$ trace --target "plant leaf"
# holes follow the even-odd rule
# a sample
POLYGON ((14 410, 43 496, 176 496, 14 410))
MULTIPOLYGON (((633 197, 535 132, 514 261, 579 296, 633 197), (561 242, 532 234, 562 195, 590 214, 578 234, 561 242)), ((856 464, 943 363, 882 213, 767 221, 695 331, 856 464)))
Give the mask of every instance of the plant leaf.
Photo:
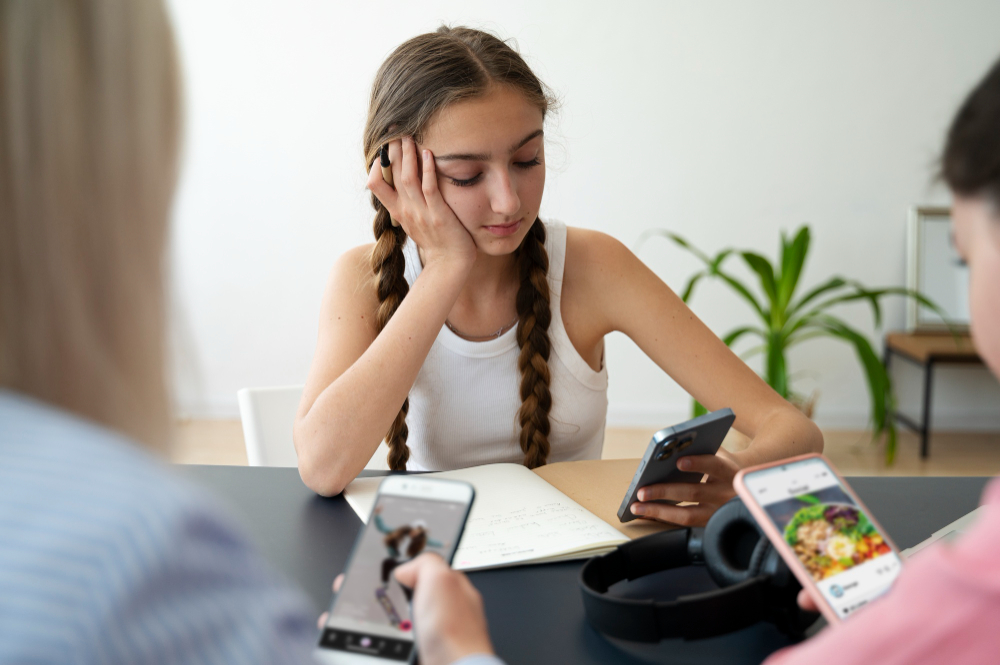
POLYGON ((812 339, 830 336, 824 330, 812 330, 807 332, 799 332, 786 338, 786 347, 790 347, 793 345, 801 343, 812 339))
POLYGON ((719 252, 714 259, 712 259, 709 269, 711 274, 717 274, 723 262, 728 256, 732 254, 734 250, 730 249, 726 249, 719 252))
POLYGON ((781 309, 787 308, 796 289, 808 252, 811 239, 809 226, 803 226, 791 242, 787 242, 783 236, 782 261, 781 274, 778 283, 778 304, 781 309))
POLYGON ((808 327, 817 327, 829 332, 831 336, 838 338, 851 344, 864 369, 868 386, 871 404, 871 417, 875 434, 879 434, 891 427, 889 412, 891 405, 891 380, 883 364, 866 337, 836 317, 819 313, 808 327))
POLYGON ((653 236, 665 237, 697 257, 708 266, 711 266, 712 260, 704 253, 692 245, 685 239, 679 235, 664 229, 648 229, 641 234, 636 245, 638 249, 653 236))
POLYGON ((697 400, 693 400, 692 411, 692 418, 698 417, 704 415, 708 413, 708 409, 699 402, 697 400))
POLYGON ((753 347, 743 352, 739 355, 740 359, 745 362, 756 355, 764 352, 768 349, 766 344, 762 344, 753 347))
POLYGON ((885 429, 886 433, 886 465, 891 466, 894 462, 897 449, 897 430, 893 419, 889 418, 885 429))
POLYGON ((731 346, 742 336, 749 333, 753 333, 766 340, 766 333, 761 329, 751 326, 746 326, 735 329, 731 331, 721 339, 727 346, 731 346))
POLYGON ((784 346, 781 339, 780 333, 772 333, 766 343, 766 364, 765 368, 766 374, 765 380, 778 394, 787 400, 789 392, 788 377, 784 354, 784 346))
POLYGON ((765 321, 769 320, 760 304, 745 286, 733 277, 721 270, 721 263, 734 251, 730 249, 721 250, 713 259, 692 245, 683 237, 663 229, 649 229, 641 234, 637 244, 637 248, 641 246, 652 237, 657 236, 667 238, 700 259, 709 269, 709 274, 724 280, 748 302, 754 310, 765 321))
POLYGON ((855 288, 855 292, 834 297, 815 306, 811 312, 802 318, 807 318, 811 314, 819 313, 835 305, 863 299, 868 301, 872 308, 875 327, 881 327, 881 311, 879 299, 888 295, 900 295, 910 297, 927 306, 944 320, 945 313, 936 303, 917 291, 901 287, 889 287, 874 289, 868 289, 859 283, 852 281, 846 284, 855 288))
POLYGON ((720 279, 722 279, 728 284, 744 298, 767 325, 771 320, 759 302, 745 286, 732 276, 720 270, 715 273, 720 279))
POLYGON ((695 273, 688 281, 681 296, 682 302, 688 303, 698 282, 706 275, 706 271, 700 271, 702 272, 695 273))
POLYGON ((879 299, 885 295, 892 293, 892 289, 868 289, 859 283, 851 281, 844 285, 854 287, 854 292, 834 297, 815 306, 804 318, 823 311, 835 305, 860 300, 866 300, 871 306, 875 328, 881 327, 881 310, 879 299))
POLYGON ((836 276, 819 285, 804 295, 797 303, 790 307, 788 314, 789 319, 799 311, 803 309, 805 305, 827 292, 840 288, 846 285, 848 281, 838 276, 836 276))
POLYGON ((777 300, 777 294, 774 270, 770 262, 764 257, 753 252, 742 252, 741 254, 747 264, 759 277, 762 289, 767 296, 773 308, 777 300))

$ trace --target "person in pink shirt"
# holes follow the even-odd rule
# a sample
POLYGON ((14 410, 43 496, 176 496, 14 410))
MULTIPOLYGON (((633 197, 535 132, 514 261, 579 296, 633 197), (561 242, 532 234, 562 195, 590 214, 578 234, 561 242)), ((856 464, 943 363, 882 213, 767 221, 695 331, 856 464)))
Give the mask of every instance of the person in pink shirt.
MULTIPOLYGON (((984 492, 984 508, 971 531, 956 542, 932 544, 907 562, 891 591, 845 622, 826 629, 801 644, 781 650, 766 661, 766 665, 808 665, 868 663, 883 664, 1000 663, 1000 479, 994 479, 984 492)), ((942 160, 941 175, 954 195, 952 213, 955 244, 970 268, 971 330, 978 352, 992 372, 1000 378, 1000 60, 965 100, 950 128, 942 160)), ((420 650, 438 664, 461 661, 462 665, 494 665, 502 662, 493 655, 480 597, 466 577, 432 555, 423 555, 396 570, 398 579, 416 586, 413 610, 421 615, 420 650)), ((804 592, 798 602, 808 609, 816 609, 804 592)))
MULTIPOLYGON (((994 479, 984 491, 982 513, 970 531, 954 543, 938 542, 909 559, 891 591, 856 616, 799 645, 782 650, 766 661, 767 665, 876 663, 880 665, 935 663, 995 663, 1000 661, 1000 514, 1000 479, 994 479)), ((965 100, 951 125, 942 159, 941 175, 953 192, 953 233, 956 247, 970 268, 971 331, 978 352, 991 371, 1000 378, 1000 60, 965 100)), ((812 602, 803 592, 799 601, 805 608, 812 602)))

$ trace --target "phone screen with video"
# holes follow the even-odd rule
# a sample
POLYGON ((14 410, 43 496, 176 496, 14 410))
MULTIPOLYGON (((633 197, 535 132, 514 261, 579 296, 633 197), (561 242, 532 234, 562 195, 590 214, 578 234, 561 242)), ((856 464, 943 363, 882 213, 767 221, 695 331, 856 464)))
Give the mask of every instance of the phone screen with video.
POLYGON ((781 546, 787 546, 810 577, 837 618, 844 619, 888 590, 901 569, 900 556, 822 458, 811 458, 748 473, 743 480, 750 494, 766 514, 782 539, 781 546))
MULTIPOLYGON (((467 501, 457 496, 433 496, 441 493, 433 486, 446 481, 422 480, 407 481, 405 485, 393 478, 395 485, 388 489, 389 481, 383 483, 368 521, 357 541, 341 588, 332 605, 318 645, 326 663, 372 663, 382 661, 410 662, 414 645, 413 621, 411 616, 409 591, 396 581, 392 573, 398 566, 426 552, 434 552, 450 562, 462 532, 471 501, 471 486, 467 501)), ((450 485, 466 485, 462 483, 446 483, 450 485)))

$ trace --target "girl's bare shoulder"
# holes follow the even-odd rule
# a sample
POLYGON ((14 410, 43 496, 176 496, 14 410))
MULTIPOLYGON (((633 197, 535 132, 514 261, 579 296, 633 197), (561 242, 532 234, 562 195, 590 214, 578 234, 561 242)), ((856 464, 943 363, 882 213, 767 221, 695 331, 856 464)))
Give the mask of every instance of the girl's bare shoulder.
POLYGON ((351 248, 342 253, 338 258, 334 266, 334 270, 339 270, 346 273, 352 273, 359 277, 365 277, 370 278, 373 274, 371 263, 371 257, 375 244, 373 243, 368 243, 351 248))
POLYGON ((628 293, 630 284, 635 284, 636 266, 641 264, 631 251, 620 241, 605 233, 587 229, 567 227, 565 264, 562 288, 562 315, 572 340, 575 331, 582 344, 595 343, 606 334, 619 328, 618 313, 623 295, 628 293))
POLYGON ((374 242, 352 248, 341 254, 335 262, 329 274, 326 291, 328 298, 346 298, 365 301, 377 298, 375 278, 371 263, 371 256, 374 246, 374 242))
POLYGON ((608 234, 598 231, 576 227, 567 227, 566 252, 564 275, 564 282, 582 285, 592 285, 607 284, 609 279, 621 278, 623 274, 633 269, 638 260, 632 252, 620 241, 608 234))

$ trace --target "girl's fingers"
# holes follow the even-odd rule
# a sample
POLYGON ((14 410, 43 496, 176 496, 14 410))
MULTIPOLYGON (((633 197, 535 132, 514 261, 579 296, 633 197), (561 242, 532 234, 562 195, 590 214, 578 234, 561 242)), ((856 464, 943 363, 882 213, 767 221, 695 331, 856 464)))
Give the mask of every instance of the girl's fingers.
POLYGON ((435 165, 433 156, 429 150, 422 150, 422 178, 421 187, 425 198, 430 205, 432 199, 436 199, 439 193, 438 188, 435 165))
POLYGON ((815 601, 805 589, 801 589, 798 594, 797 599, 798 604, 803 610, 811 612, 818 612, 819 609, 815 601))
POLYGON ((421 159, 422 167, 422 178, 421 189, 427 206, 441 218, 452 217, 457 220, 457 217, 440 194, 436 170, 436 165, 433 154, 428 150, 423 150, 421 159))
POLYGON ((383 179, 379 160, 377 157, 370 170, 367 182, 367 187, 391 213, 389 214, 394 214, 397 206, 398 196, 397 192, 383 179))
MULTIPOLYGON (((418 173, 418 167, 415 142, 409 137, 404 137, 402 144, 401 172, 397 181, 397 189, 402 189, 406 196, 414 201, 421 201, 423 198, 420 188, 420 183, 418 173)), ((396 174, 394 170, 394 178, 396 178, 396 174)))
POLYGON ((388 151, 390 163, 390 169, 392 173, 394 183, 398 183, 402 173, 402 142, 399 138, 388 143, 388 151))
POLYGON ((678 468, 683 471, 693 472, 708 475, 711 481, 731 484, 734 477, 738 470, 738 466, 733 462, 718 455, 692 455, 684 457, 678 461, 678 468))
POLYGON ((660 500, 667 500, 699 503, 706 506, 719 506, 731 499, 735 494, 732 486, 721 483, 666 483, 650 485, 640 489, 637 497, 640 502, 646 502, 660 500))
POLYGON ((641 488, 637 494, 637 498, 641 502, 660 500, 685 501, 699 503, 704 502, 707 496, 711 493, 708 487, 702 483, 662 483, 651 485, 641 488))
POLYGON ((636 503, 629 507, 633 514, 641 517, 684 526, 703 526, 714 512, 715 508, 703 506, 674 506, 654 503, 650 504, 636 503))

